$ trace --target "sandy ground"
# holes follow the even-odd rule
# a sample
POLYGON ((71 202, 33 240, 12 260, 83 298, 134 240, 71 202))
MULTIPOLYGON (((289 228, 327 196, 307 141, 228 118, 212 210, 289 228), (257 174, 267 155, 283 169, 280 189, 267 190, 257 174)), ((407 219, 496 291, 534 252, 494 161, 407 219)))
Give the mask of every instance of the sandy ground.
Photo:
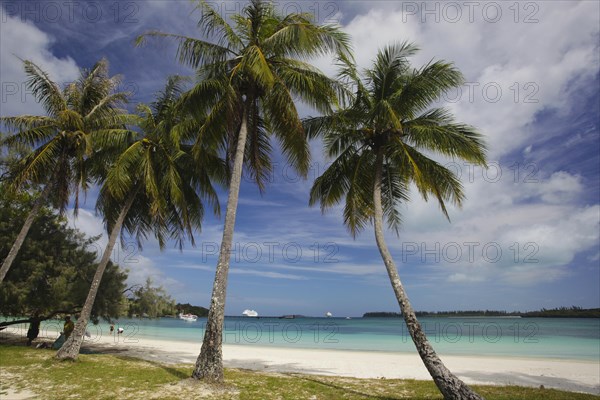
MULTIPOLYGON (((250 345, 224 345, 224 354, 225 366, 229 367, 276 372, 292 372, 308 374, 345 376, 363 378, 392 378, 429 380, 430 377, 417 354, 319 349, 302 349, 254 346, 250 345)), ((600 362, 569 360, 464 356, 441 356, 448 368, 469 384, 515 385, 552 388, 570 391, 584 392, 600 395, 600 362)), ((129 339, 125 337, 107 335, 95 340, 84 342, 84 351, 97 351, 135 357, 168 363, 194 363, 199 353, 201 344, 197 343, 144 339, 129 339)), ((36 342, 44 341, 43 337, 36 342)))

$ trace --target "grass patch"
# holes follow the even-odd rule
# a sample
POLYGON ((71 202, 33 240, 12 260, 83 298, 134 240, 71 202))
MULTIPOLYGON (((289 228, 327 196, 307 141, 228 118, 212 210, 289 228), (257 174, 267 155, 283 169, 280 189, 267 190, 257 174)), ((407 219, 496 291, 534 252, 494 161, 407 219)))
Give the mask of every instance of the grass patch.
MULTIPOLYGON (((262 399, 269 400, 302 399, 313 400, 362 399, 381 400, 404 399, 443 399, 434 384, 428 381, 388 379, 362 379, 294 374, 278 374, 232 369, 226 369, 226 381, 224 385, 210 385, 189 379, 193 367, 189 365, 170 365, 106 354, 80 355, 78 362, 61 362, 54 359, 55 351, 0 344, 0 398, 10 390, 27 390, 36 394, 36 398, 52 400, 75 398, 114 399, 161 399, 202 398, 251 400, 262 399)), ((565 392, 551 389, 540 389, 511 386, 474 386, 475 390, 489 400, 543 399, 548 400, 570 400, 599 399, 594 395, 565 392)))

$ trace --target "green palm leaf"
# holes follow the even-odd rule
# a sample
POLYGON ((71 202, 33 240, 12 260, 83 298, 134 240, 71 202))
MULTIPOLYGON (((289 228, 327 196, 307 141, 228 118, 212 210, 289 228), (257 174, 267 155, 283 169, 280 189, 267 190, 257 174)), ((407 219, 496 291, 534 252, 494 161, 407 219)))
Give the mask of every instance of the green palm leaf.
POLYGON ((417 70, 411 68, 408 58, 416 53, 417 47, 408 42, 392 44, 379 52, 372 66, 361 76, 349 60, 340 59, 341 72, 339 76, 353 85, 355 94, 347 107, 323 116, 304 119, 303 126, 309 137, 322 137, 327 154, 337 160, 314 182, 309 204, 320 203, 323 210, 345 200, 344 222, 354 236, 371 220, 373 211, 372 193, 375 155, 380 147, 383 151, 381 187, 383 212, 390 228, 398 232, 401 221, 399 206, 408 201, 409 188, 412 183, 426 201, 431 195, 437 200, 445 216, 449 218, 446 202, 460 206, 464 197, 461 183, 451 171, 421 152, 425 151, 485 165, 485 147, 481 136, 473 127, 455 122, 453 116, 446 110, 439 108, 426 109, 446 91, 462 84, 462 75, 451 64, 442 61, 432 62, 417 70))

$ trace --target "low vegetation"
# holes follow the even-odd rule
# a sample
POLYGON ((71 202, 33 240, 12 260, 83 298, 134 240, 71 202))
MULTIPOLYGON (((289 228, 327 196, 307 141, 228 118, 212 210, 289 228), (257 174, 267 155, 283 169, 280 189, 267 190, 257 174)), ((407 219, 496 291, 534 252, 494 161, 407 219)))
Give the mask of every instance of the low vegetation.
MULTIPOLYGON (((433 382, 391 379, 360 379, 340 377, 265 373, 234 369, 226 369, 224 385, 210 385, 191 380, 192 365, 171 365, 134 359, 113 354, 101 354, 81 355, 76 363, 56 361, 53 357, 53 351, 10 345, 0 345, 0 398, 9 398, 16 394, 25 397, 51 400, 71 397, 101 399, 179 399, 183 398, 246 399, 373 399, 381 400, 404 399, 443 399, 433 382)), ((516 400, 521 399, 570 400, 598 399, 592 395, 564 392, 551 389, 526 388, 513 386, 475 386, 476 391, 489 400, 516 400)))

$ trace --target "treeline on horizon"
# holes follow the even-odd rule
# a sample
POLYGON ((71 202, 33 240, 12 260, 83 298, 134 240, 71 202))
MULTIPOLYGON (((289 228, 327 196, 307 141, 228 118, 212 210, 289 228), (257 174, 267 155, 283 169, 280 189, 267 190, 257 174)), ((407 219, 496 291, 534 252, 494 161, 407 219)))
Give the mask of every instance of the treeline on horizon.
MULTIPOLYGON (((477 310, 455 311, 417 311, 415 315, 425 317, 448 317, 461 316, 508 317, 514 316, 517 317, 535 317, 558 318, 600 318, 600 308, 594 308, 586 309, 575 306, 569 307, 562 307, 551 309, 542 308, 541 310, 524 312, 518 311, 511 312, 494 310, 477 310)), ((401 313, 395 312, 368 312, 363 314, 363 318, 387 318, 402 317, 401 313)))

